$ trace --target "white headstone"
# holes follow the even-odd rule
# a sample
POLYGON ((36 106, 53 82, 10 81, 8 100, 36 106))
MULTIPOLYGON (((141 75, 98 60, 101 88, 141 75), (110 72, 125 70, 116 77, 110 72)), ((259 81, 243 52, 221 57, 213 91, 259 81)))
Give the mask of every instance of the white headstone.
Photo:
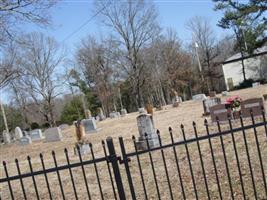
POLYGON ((100 109, 99 107, 98 112, 98 116, 100 121, 105 120, 105 116, 101 107, 100 109))
POLYGON ((86 134, 97 132, 97 128, 96 123, 94 118, 90 118, 92 119, 83 119, 81 122, 84 127, 85 131, 85 133, 88 133, 86 134))
POLYGON ((69 128, 69 125, 67 124, 62 124, 58 127, 62 130, 69 128))
POLYGON ((206 96, 205 94, 198 94, 196 95, 195 95, 191 98, 194 100, 198 101, 202 101, 208 98, 206 96))
POLYGON ((30 136, 32 140, 37 140, 44 139, 41 129, 36 129, 31 131, 30 132, 30 136))
POLYGON ((32 140, 30 136, 24 136, 20 138, 20 144, 23 145, 27 145, 32 143, 32 140))
POLYGON ((114 112, 111 112, 109 116, 111 117, 109 118, 116 118, 120 117, 120 113, 118 112, 112 111, 114 112))
POLYGON ((121 109, 121 116, 126 116, 127 112, 127 110, 125 109, 121 109))
POLYGON ((57 127, 52 127, 54 128, 49 128, 44 131, 44 133, 46 141, 47 142, 60 141, 62 138, 61 130, 57 127))
POLYGON ((254 82, 256 83, 252 83, 252 87, 254 88, 257 87, 261 85, 260 82, 254 82))
POLYGON ((153 115, 147 114, 140 114, 137 118, 137 124, 140 137, 139 136, 138 148, 141 149, 147 149, 147 143, 145 134, 147 134, 148 144, 149 142, 149 147, 151 148, 159 146, 159 142, 158 137, 155 130, 153 121, 152 116, 153 115))
POLYGON ((146 114, 146 111, 144 107, 140 108, 138 110, 140 114, 146 114))
POLYGON ((8 133, 5 129, 3 132, 3 139, 5 144, 9 144, 11 141, 10 133, 8 133))
POLYGON ((228 91, 223 91, 222 94, 222 96, 228 96, 228 91))
POLYGON ((19 128, 21 127, 16 127, 15 130, 15 138, 18 140, 23 137, 23 134, 21 129, 19 128))

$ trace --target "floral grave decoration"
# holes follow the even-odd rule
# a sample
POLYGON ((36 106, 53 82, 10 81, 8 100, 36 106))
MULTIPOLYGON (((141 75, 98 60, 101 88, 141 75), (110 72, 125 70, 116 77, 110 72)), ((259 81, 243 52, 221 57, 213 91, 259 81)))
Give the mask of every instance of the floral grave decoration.
POLYGON ((241 105, 242 99, 238 96, 234 96, 230 97, 226 99, 226 103, 227 107, 231 108, 232 111, 240 111, 241 109, 241 105))

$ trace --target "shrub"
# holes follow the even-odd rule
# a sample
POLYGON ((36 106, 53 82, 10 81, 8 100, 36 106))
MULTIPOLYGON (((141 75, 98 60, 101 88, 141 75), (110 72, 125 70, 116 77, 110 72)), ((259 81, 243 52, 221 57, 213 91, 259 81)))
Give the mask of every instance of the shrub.
POLYGON ((32 122, 34 123, 30 123, 32 124, 30 125, 32 130, 37 129, 41 128, 40 127, 38 123, 36 122, 32 122))

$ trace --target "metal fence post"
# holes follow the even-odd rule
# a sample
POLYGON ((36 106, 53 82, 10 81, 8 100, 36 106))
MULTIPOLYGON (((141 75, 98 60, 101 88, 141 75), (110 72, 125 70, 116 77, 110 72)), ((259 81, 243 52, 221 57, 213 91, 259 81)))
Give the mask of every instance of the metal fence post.
POLYGON ((114 174, 115 180, 117 187, 120 200, 124 200, 126 199, 123 185, 119 168, 118 163, 118 159, 115 150, 112 137, 108 137, 106 140, 109 152, 109 162, 111 162, 114 174))

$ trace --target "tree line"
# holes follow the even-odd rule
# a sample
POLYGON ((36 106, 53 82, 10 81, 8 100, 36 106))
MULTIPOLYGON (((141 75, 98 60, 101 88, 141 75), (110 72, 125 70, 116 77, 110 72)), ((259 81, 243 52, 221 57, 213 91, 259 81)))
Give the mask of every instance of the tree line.
MULTIPOLYGON (((185 27, 192 35, 192 40, 188 43, 183 42, 174 28, 163 29, 158 22, 158 11, 152 1, 139 0, 115 1, 117 0, 95 1, 94 7, 98 14, 97 16, 101 23, 109 31, 102 37, 90 36, 82 38, 75 53, 73 61, 68 59, 64 47, 53 38, 37 32, 18 35, 15 30, 20 29, 18 19, 26 23, 36 23, 41 26, 48 26, 51 21, 48 11, 56 5, 56 1, 22 1, 14 2, 10 0, 0 4, 0 23, 5 33, 0 40, 1 51, 0 72, 0 88, 6 88, 12 97, 12 102, 20 114, 25 127, 32 123, 29 114, 32 110, 36 111, 30 115, 37 115, 49 126, 56 126, 56 121, 70 122, 77 118, 84 117, 83 108, 89 108, 95 116, 100 106, 106 115, 113 111, 119 111, 124 107, 130 112, 150 104, 159 107, 172 103, 173 99, 177 93, 185 100, 197 93, 207 93, 211 90, 221 91, 225 89, 223 85, 221 63, 228 57, 237 52, 244 54, 253 53, 253 50, 265 44, 266 40, 264 30, 266 30, 266 21, 264 14, 266 7, 266 3, 259 1, 250 1, 246 3, 237 3, 233 1, 214 1, 215 9, 224 12, 222 19, 218 22, 219 26, 226 29, 232 29, 234 34, 222 38, 218 38, 207 18, 196 16, 189 20, 185 27), (64 100, 64 94, 70 93, 73 97, 68 101, 64 100), (64 106, 54 103, 60 100, 64 106), (59 115, 55 114, 56 109, 60 110, 59 115), (10 26, 12 22, 17 26, 10 26)), ((245 69, 243 71, 244 80, 246 80, 245 69)))

